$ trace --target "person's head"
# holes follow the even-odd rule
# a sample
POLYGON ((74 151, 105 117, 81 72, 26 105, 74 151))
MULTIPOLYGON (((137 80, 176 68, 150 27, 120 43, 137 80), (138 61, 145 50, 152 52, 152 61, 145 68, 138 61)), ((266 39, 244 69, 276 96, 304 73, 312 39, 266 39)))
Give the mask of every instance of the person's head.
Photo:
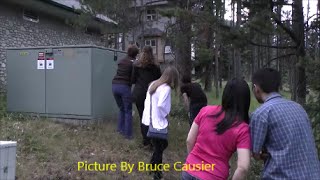
POLYGON ((153 53, 153 50, 151 46, 144 46, 143 50, 142 51, 141 57, 139 59, 139 65, 143 67, 147 66, 149 64, 154 64, 156 63, 155 60, 153 53))
POLYGON ((154 82, 150 88, 149 93, 152 94, 153 94, 160 85, 164 84, 168 84, 171 88, 176 89, 178 87, 179 83, 179 74, 177 69, 173 66, 168 66, 164 71, 159 79, 155 81, 154 82))
POLYGON ((253 74, 252 81, 253 86, 252 89, 254 94, 256 98, 259 103, 263 103, 268 94, 275 92, 279 92, 279 89, 281 81, 280 73, 276 70, 271 68, 264 68, 257 71, 253 74))
POLYGON ((219 116, 224 112, 225 112, 225 116, 223 120, 217 124, 216 131, 218 134, 222 134, 227 130, 235 125, 236 125, 244 121, 244 122, 248 123, 249 121, 250 95, 250 89, 248 85, 245 80, 237 78, 235 78, 229 81, 228 81, 224 89, 222 97, 222 107, 221 111, 217 114, 214 116, 219 116))
POLYGON ((139 50, 137 46, 135 45, 131 45, 128 47, 127 54, 128 56, 134 59, 135 59, 138 54, 139 54, 139 50))
POLYGON ((184 75, 181 80, 182 83, 186 84, 191 83, 191 76, 189 75, 184 75))

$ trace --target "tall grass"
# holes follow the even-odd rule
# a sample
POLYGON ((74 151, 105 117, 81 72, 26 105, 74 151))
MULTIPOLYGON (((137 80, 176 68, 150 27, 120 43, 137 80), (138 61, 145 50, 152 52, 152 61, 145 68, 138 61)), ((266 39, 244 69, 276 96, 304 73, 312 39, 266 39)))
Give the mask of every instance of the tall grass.
MULTIPOLYGON (((105 163, 114 163, 127 162, 136 164, 141 161, 148 163, 150 160, 152 152, 141 147, 142 141, 140 133, 140 123, 136 113, 134 117, 134 140, 128 141, 115 132, 117 122, 107 120, 102 124, 96 124, 85 126, 78 126, 56 123, 50 120, 34 117, 30 117, 17 114, 14 115, 6 113, 5 97, 0 95, 0 140, 13 140, 17 141, 17 158, 16 175, 18 179, 27 180, 66 179, 86 180, 119 179, 152 179, 148 173, 135 170, 130 174, 118 170, 115 172, 99 172, 77 171, 77 161, 83 161, 105 163)), ((176 162, 184 162, 187 155, 185 142, 189 129, 187 112, 184 110, 183 105, 177 93, 172 93, 172 111, 170 116, 169 139, 169 145, 164 154, 163 162, 168 163, 172 165, 176 162)), ((252 166, 248 179, 259 179, 259 175, 261 171, 261 164, 252 160, 252 166)), ((172 169, 164 174, 164 179, 180 179, 180 173, 172 169)), ((220 104, 221 100, 221 93, 219 98, 214 97, 215 91, 207 93, 209 104, 220 104)), ((259 104, 252 98, 251 110, 255 109, 259 104)), ((236 155, 230 162, 231 168, 234 169, 236 164, 236 155)))

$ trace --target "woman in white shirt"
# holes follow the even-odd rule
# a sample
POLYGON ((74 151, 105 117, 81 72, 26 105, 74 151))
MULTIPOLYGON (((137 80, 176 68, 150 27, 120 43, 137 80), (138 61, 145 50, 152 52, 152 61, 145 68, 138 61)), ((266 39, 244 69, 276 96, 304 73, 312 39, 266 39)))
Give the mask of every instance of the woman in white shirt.
MULTIPOLYGON (((149 120, 152 119, 152 126, 157 129, 165 129, 168 125, 168 120, 167 118, 169 114, 171 107, 171 89, 176 89, 178 85, 178 79, 179 74, 176 68, 172 66, 168 66, 164 71, 161 77, 157 80, 151 83, 148 89, 146 96, 144 109, 142 119, 142 123, 147 126, 151 125, 149 120), (151 107, 151 112, 152 116, 150 119, 150 109, 151 107), (150 107, 150 103, 152 103, 150 107)), ((168 146, 168 141, 164 139, 152 138, 152 143, 154 147, 154 151, 150 162, 153 166, 152 170, 154 171, 154 179, 162 179, 162 171, 156 168, 158 164, 162 164, 162 160, 163 152, 168 146)))

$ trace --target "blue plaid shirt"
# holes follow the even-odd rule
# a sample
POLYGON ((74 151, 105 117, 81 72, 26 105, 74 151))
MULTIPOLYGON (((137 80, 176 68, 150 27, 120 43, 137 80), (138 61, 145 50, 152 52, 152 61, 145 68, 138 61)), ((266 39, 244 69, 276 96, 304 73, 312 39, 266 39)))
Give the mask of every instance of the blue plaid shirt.
POLYGON ((320 163, 318 157, 310 122, 307 114, 303 108, 298 104, 292 101, 287 100, 281 97, 281 95, 277 93, 272 93, 266 100, 252 115, 250 125, 252 148, 253 153, 259 153, 264 148, 266 148, 270 155, 265 164, 262 176, 262 179, 275 180, 320 180, 320 163))

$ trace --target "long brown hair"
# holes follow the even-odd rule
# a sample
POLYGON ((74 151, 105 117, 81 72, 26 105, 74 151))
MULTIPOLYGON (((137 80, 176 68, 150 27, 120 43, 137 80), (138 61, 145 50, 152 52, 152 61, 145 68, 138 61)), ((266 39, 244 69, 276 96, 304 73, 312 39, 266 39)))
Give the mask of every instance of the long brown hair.
POLYGON ((166 83, 167 84, 172 88, 175 89, 178 87, 179 83, 179 75, 178 71, 175 67, 171 66, 168 66, 164 71, 160 78, 154 82, 151 86, 149 90, 150 95, 151 94, 155 93, 155 92, 159 86, 166 83))
POLYGON ((137 66, 141 67, 145 67, 150 64, 156 64, 155 58, 153 54, 153 50, 151 46, 144 46, 143 50, 142 51, 141 57, 139 59, 137 63, 137 66))

